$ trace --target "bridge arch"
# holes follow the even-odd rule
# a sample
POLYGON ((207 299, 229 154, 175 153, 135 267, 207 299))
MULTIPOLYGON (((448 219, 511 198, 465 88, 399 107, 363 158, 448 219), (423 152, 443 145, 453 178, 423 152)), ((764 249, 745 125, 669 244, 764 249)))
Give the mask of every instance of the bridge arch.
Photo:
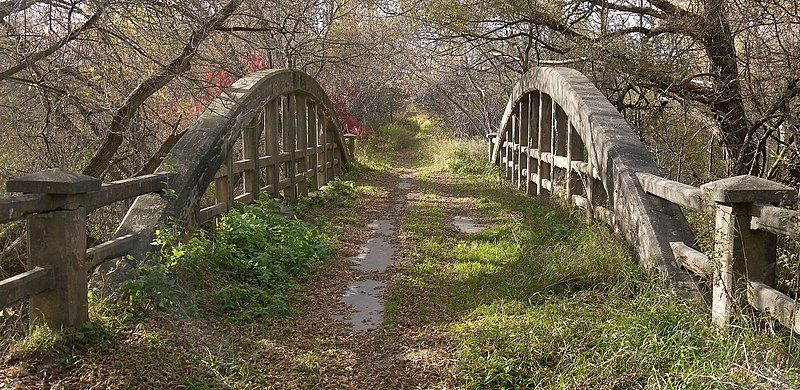
MULTIPOLYGON (((291 200, 308 193, 306 182, 310 178, 317 190, 352 162, 331 101, 318 83, 310 76, 298 70, 281 69, 261 71, 249 74, 237 81, 218 96, 164 158, 157 172, 171 172, 168 191, 161 193, 149 193, 136 198, 117 230, 116 237, 137 237, 129 253, 140 260, 149 252, 156 225, 169 219, 178 225, 192 229, 207 220, 230 209, 234 203, 248 203, 264 192, 291 200), (203 207, 201 202, 209 197, 208 190, 213 182, 215 189, 211 206, 203 207)), ((124 259, 114 265, 105 263, 100 273, 124 274, 134 263, 124 259)))
POLYGON ((611 103, 584 75, 574 69, 537 67, 525 73, 512 90, 498 133, 492 136, 491 161, 501 166, 502 175, 527 193, 544 199, 558 196, 587 209, 588 216, 605 220, 632 245, 637 258, 643 266, 656 268, 673 288, 688 295, 697 295, 696 279, 679 266, 670 243, 681 242, 692 246, 694 237, 679 207, 663 199, 648 195, 637 177, 637 173, 660 174, 658 169, 644 145, 611 103))

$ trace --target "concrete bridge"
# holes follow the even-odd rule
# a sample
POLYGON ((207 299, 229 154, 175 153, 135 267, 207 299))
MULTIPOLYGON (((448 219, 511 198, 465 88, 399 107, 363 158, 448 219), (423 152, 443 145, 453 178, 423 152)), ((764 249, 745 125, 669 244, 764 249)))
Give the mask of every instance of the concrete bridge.
MULTIPOLYGON (((165 158, 157 173, 104 184, 95 178, 57 169, 35 173, 7 182, 7 191, 17 193, 0 199, 0 224, 25 219, 28 227, 28 271, 0 282, 0 304, 4 307, 23 299, 30 299, 30 321, 77 327, 88 320, 87 294, 90 278, 105 284, 123 279, 128 271, 146 256, 157 224, 169 220, 190 231, 241 203, 251 202, 263 193, 292 202, 308 193, 307 179, 317 190, 350 165, 352 158, 352 139, 341 130, 331 104, 315 80, 301 71, 271 70, 248 75, 231 86, 209 108, 165 158), (86 230, 87 213, 104 205, 133 200, 113 239, 87 249, 86 230)), ((713 321, 723 327, 729 323, 732 307, 740 301, 767 312, 795 332, 800 332, 796 301, 774 289, 777 236, 797 237, 800 213, 778 206, 797 200, 797 191, 781 184, 750 176, 728 178, 694 187, 662 178, 644 145, 606 98, 579 72, 565 68, 534 68, 522 77, 512 91, 498 133, 489 135, 492 161, 501 166, 502 177, 519 190, 541 199, 560 198, 585 210, 588 221, 604 221, 631 243, 642 266, 656 270, 681 295, 710 303, 713 321), (695 248, 694 235, 683 215, 683 209, 715 214, 714 252, 706 255, 695 248)))

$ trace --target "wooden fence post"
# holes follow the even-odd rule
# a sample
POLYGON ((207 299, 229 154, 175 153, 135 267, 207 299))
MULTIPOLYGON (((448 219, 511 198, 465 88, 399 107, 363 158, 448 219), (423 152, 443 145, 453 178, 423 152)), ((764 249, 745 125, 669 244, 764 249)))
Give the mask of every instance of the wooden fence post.
POLYGON ((297 192, 298 196, 304 196, 308 195, 309 189, 307 184, 308 172, 308 132, 309 128, 308 123, 308 100, 306 96, 302 95, 296 95, 296 118, 297 143, 296 148, 299 153, 297 162, 298 166, 297 170, 300 178, 297 184, 297 192))
POLYGON ((297 198, 296 185, 296 147, 297 143, 296 126, 296 103, 294 95, 288 95, 283 102, 282 124, 283 126, 283 141, 284 151, 289 153, 289 160, 286 164, 286 173, 288 180, 289 186, 283 190, 288 203, 294 204, 297 198))
POLYGON ((314 190, 319 190, 320 186, 319 163, 319 136, 318 113, 318 107, 316 103, 311 103, 308 112, 308 126, 309 146, 312 150, 309 159, 309 164, 312 170, 312 186, 314 190))
POLYGON ((538 139, 539 129, 539 124, 540 94, 537 90, 528 95, 528 126, 527 130, 528 134, 528 138, 527 142, 528 146, 527 163, 528 171, 526 187, 526 195, 531 196, 538 194, 537 190, 538 180, 534 181, 534 176, 538 176, 538 160, 540 160, 538 139))
POLYGON ((279 119, 278 107, 279 99, 274 99, 266 105, 265 109, 264 128, 265 150, 266 156, 272 157, 272 163, 267 170, 267 178, 266 182, 272 185, 271 195, 277 197, 279 193, 280 173, 280 165, 278 161, 279 156, 278 127, 278 117, 279 119))
POLYGON ((545 162, 541 154, 544 152, 551 152, 552 124, 553 113, 552 100, 549 95, 544 94, 540 94, 540 99, 538 137, 538 141, 539 157, 537 167, 537 192, 539 200, 543 203, 550 195, 550 191, 552 187, 547 188, 544 182, 546 179, 552 186, 551 175, 550 177, 551 168, 550 164, 545 162))
POLYGON ((252 166, 244 171, 243 177, 244 181, 244 192, 248 192, 252 195, 253 201, 258 200, 260 188, 260 176, 261 171, 259 163, 259 145, 261 130, 262 129, 261 122, 263 118, 258 114, 251 124, 245 127, 243 134, 243 158, 252 161, 252 166))
POLYGON ((719 326, 725 326, 730 323, 732 311, 737 302, 746 302, 747 280, 757 281, 773 287, 775 280, 776 238, 775 234, 750 229, 751 217, 751 208, 754 203, 775 203, 787 200, 795 200, 798 192, 790 187, 764 179, 745 175, 724 179, 704 184, 700 187, 704 197, 715 203, 715 227, 714 250, 712 269, 712 321, 719 326))
POLYGON ((565 197, 567 202, 572 204, 572 196, 575 195, 578 187, 578 177, 576 173, 572 168, 573 161, 582 159, 582 146, 579 142, 579 137, 572 123, 567 123, 567 146, 567 164, 565 186, 566 184, 566 193, 565 197))
POLYGON ((521 101, 519 105, 519 117, 517 142, 518 152, 517 165, 518 163, 517 180, 517 190, 527 191, 527 182, 529 182, 528 175, 524 175, 523 172, 528 170, 528 156, 530 152, 527 148, 528 141, 529 139, 528 133, 530 120, 528 110, 529 106, 526 101, 521 101), (525 151, 523 151, 523 147, 526 147, 525 151))
MULTIPOLYGON (((563 157, 567 157, 569 154, 568 147, 569 131, 569 124, 566 112, 562 108, 562 107, 554 102, 553 105, 553 132, 552 143, 553 163, 551 166, 551 179, 553 183, 553 195, 556 195, 555 187, 560 175, 560 169, 555 165, 556 156, 563 157)), ((569 173, 569 166, 563 171, 564 185, 564 189, 567 194, 569 193, 568 187, 569 173)), ((569 195, 565 195, 569 202, 569 195)))
POLYGON ((355 150, 355 144, 357 137, 357 135, 349 133, 343 135, 348 150, 346 151, 352 156, 354 156, 355 150))
POLYGON ((30 297, 30 323, 46 323, 55 328, 63 326, 76 327, 88 321, 88 269, 85 263, 86 249, 86 224, 87 212, 80 200, 81 194, 101 189, 101 181, 93 177, 57 169, 53 169, 28 175, 7 182, 8 192, 39 193, 66 197, 67 205, 59 210, 31 215, 27 219, 28 259, 28 268, 33 269, 37 267, 49 268, 52 279, 51 288, 30 297))

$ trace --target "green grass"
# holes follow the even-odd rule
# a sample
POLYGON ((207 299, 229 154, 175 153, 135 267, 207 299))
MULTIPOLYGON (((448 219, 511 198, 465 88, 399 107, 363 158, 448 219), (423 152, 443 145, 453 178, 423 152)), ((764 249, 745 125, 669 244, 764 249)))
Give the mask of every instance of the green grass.
MULTIPOLYGON (((134 310, 165 306, 177 299, 176 286, 180 286, 180 292, 191 297, 191 302, 211 314, 237 321, 249 321, 253 319, 286 316, 293 310, 291 295, 297 278, 307 275, 315 264, 331 258, 330 240, 322 228, 294 219, 277 216, 280 205, 274 200, 263 198, 251 204, 240 206, 218 219, 214 228, 197 230, 188 240, 183 239, 180 230, 164 224, 157 230, 156 243, 161 248, 154 256, 154 265, 140 267, 138 277, 125 283, 120 292, 119 302, 134 310)), ((338 183, 334 188, 348 188, 346 184, 338 183)), ((342 199, 348 198, 344 193, 342 199)))
POLYGON ((390 293, 386 316, 389 326, 415 326, 422 334, 445 334, 445 348, 451 355, 450 370, 455 374, 459 388, 708 388, 798 386, 797 344, 786 331, 770 332, 757 328, 758 321, 743 321, 744 326, 722 333, 709 322, 708 307, 680 299, 653 274, 636 265, 629 246, 605 227, 584 225, 583 214, 554 202, 543 206, 498 183, 491 169, 484 169, 481 145, 472 141, 431 144, 423 139, 415 150, 430 154, 420 158, 436 165, 419 177, 425 194, 409 207, 407 223, 402 232, 410 241, 410 252, 390 293), (446 208, 439 201, 442 194, 470 200, 487 220, 488 230, 472 235, 454 234, 446 208), (453 175, 437 176, 434 172, 449 172, 453 175))

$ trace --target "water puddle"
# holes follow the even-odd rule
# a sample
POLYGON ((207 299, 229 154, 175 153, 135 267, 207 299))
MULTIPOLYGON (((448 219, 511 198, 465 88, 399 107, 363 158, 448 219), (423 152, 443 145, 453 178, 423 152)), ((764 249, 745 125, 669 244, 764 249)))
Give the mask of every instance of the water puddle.
POLYGON ((468 234, 480 233, 486 229, 485 227, 477 225, 472 219, 468 217, 457 216, 453 218, 453 223, 457 229, 463 233, 468 234))
MULTIPOLYGON (((361 280, 352 282, 342 297, 342 301, 346 307, 350 308, 352 312, 348 321, 354 330, 373 330, 378 328, 382 322, 382 315, 384 308, 384 304, 380 296, 385 287, 384 283, 379 281, 378 280, 361 280)), ((340 321, 345 321, 345 316, 334 316, 333 318, 340 321)))
POLYGON ((393 261, 393 258, 396 251, 393 245, 386 238, 380 237, 370 238, 365 244, 360 246, 360 252, 357 256, 348 258, 356 263, 353 267, 363 271, 375 271, 384 272, 393 261))
MULTIPOLYGON (((368 279, 351 281, 341 299, 344 306, 349 309, 350 316, 332 316, 335 320, 349 322, 353 330, 370 330, 377 329, 382 323, 382 315, 385 304, 381 296, 385 288, 385 284, 379 280, 368 279)), ((367 272, 385 272, 389 266, 393 263, 396 250, 395 246, 389 241, 389 237, 394 234, 395 230, 392 221, 388 219, 377 219, 366 226, 378 235, 360 246, 360 253, 348 259, 354 262, 352 268, 367 272)))
POLYGON ((412 185, 411 183, 403 181, 399 182, 395 185, 400 189, 405 190, 411 189, 412 185))

